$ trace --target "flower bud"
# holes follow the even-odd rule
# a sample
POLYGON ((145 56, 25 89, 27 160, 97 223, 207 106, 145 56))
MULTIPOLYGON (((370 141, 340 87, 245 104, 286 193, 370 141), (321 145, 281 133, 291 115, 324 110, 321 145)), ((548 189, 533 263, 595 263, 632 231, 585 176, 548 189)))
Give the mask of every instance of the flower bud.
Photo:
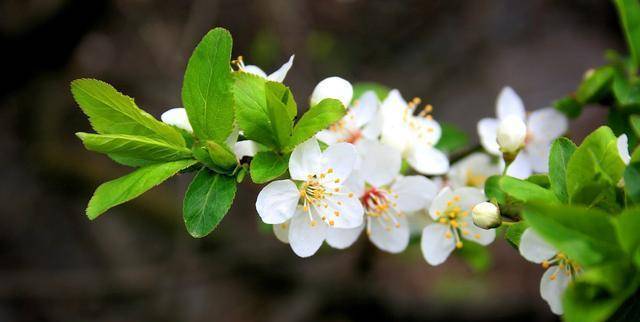
POLYGON ((317 104, 324 99, 331 98, 339 100, 345 108, 348 107, 353 95, 353 87, 349 82, 339 77, 334 76, 325 79, 318 83, 313 92, 310 99, 310 105, 313 106, 317 104))
POLYGON ((472 216, 473 222, 476 226, 484 229, 488 229, 495 228, 501 225, 502 221, 499 211, 498 207, 492 203, 488 202, 483 202, 476 205, 472 210, 472 216))
POLYGON ((165 123, 179 128, 189 132, 194 132, 188 118, 186 110, 183 108, 173 108, 168 110, 161 115, 161 120, 165 123))
POLYGON ((514 115, 509 115, 500 122, 497 132, 497 142, 500 147, 500 149, 503 153, 512 154, 516 154, 524 146, 527 133, 527 129, 525 124, 522 119, 514 115))

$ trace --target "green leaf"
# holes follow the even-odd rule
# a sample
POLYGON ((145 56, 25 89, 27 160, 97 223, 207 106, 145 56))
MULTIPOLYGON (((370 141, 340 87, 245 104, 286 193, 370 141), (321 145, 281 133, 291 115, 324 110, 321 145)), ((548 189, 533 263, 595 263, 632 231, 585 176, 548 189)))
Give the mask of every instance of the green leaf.
POLYGON ((636 109, 640 108, 640 83, 636 82, 632 82, 625 77, 621 73, 617 73, 614 78, 612 88, 615 97, 617 101, 618 106, 624 109, 636 109))
POLYGON ((605 189, 608 187, 615 187, 622 176, 625 166, 619 155, 617 148, 616 138, 610 128, 604 126, 591 133, 575 151, 570 159, 566 169, 566 176, 567 192, 571 203, 586 203, 593 204, 600 199, 606 199, 611 197, 611 189, 605 189))
POLYGON ((630 208, 632 209, 627 209, 617 217, 616 217, 614 222, 616 227, 617 235, 622 248, 632 257, 640 247, 640 208, 630 208))
MULTIPOLYGON (((615 293, 606 290, 606 288, 589 282, 584 280, 583 276, 578 276, 577 280, 570 284, 563 297, 564 320, 568 322, 595 322, 608 321, 608 318, 614 314, 632 294, 636 291, 638 283, 638 279, 630 281, 627 286, 615 293)), ((614 319, 610 322, 617 321, 621 322, 636 321, 633 319, 622 319, 618 316, 614 316, 614 319)))
POLYGON ((297 105, 293 96, 289 88, 282 83, 270 81, 266 83, 266 91, 282 102, 285 107, 290 120, 294 120, 297 115, 297 105))
POLYGON ((119 92, 109 84, 95 79, 78 79, 71 82, 71 90, 74 98, 83 111, 88 116, 94 130, 101 134, 123 134, 143 136, 162 141, 178 146, 185 146, 185 142, 180 133, 173 127, 159 121, 149 114, 137 107, 133 99, 119 92))
POLYGON ((326 128, 338 121, 347 113, 341 102, 335 99, 324 99, 304 113, 293 129, 293 134, 289 142, 287 150, 290 151, 298 145, 310 138, 321 130, 326 128))
POLYGON ((563 113, 570 118, 576 118, 581 114, 583 106, 573 97, 569 96, 560 99, 553 102, 553 106, 559 111, 563 113))
POLYGON ((228 31, 222 28, 215 28, 207 33, 197 46, 189 60, 185 73, 182 91, 182 100, 195 134, 199 139, 209 139, 222 142, 230 135, 233 129, 234 117, 233 99, 231 88, 233 82, 230 64, 232 44, 232 38, 228 31))
POLYGON ((280 155, 274 152, 265 151, 257 153, 250 163, 250 174, 254 183, 261 184, 272 180, 280 176, 286 172, 288 168, 288 163, 289 155, 280 155))
POLYGON ((466 133, 455 126, 451 124, 445 123, 441 123, 442 133, 440 140, 437 143, 435 147, 447 153, 450 153, 456 150, 463 148, 468 145, 469 139, 466 133))
POLYGON ((527 181, 508 176, 493 176, 488 178, 485 184, 485 194, 490 199, 495 199, 500 205, 501 214, 514 218, 519 218, 520 213, 525 203, 537 200, 552 204, 559 203, 553 192, 538 185, 527 181))
POLYGON ((183 207, 183 213, 185 225, 190 235, 196 238, 204 237, 214 230, 229 210, 235 196, 236 190, 236 182, 234 177, 227 176, 213 172, 206 168, 202 168, 197 174, 189 186, 185 195, 183 207))
POLYGON ((376 95, 380 101, 385 99, 390 91, 388 87, 377 83, 369 82, 361 82, 353 84, 353 100, 359 99, 365 92, 369 91, 373 91, 376 95))
POLYGON ((211 160, 217 165, 225 169, 233 170, 238 163, 238 162, 234 153, 226 144, 208 140, 206 144, 211 160))
POLYGON ((266 90, 266 80, 258 76, 243 72, 236 72, 234 75, 235 81, 233 89, 235 100, 238 126, 242 130, 246 138, 257 142, 269 147, 278 147, 275 135, 272 130, 269 114, 267 109, 266 90))
POLYGON ((613 67, 609 66, 603 66, 589 73, 589 74, 580 85, 576 92, 576 100, 581 104, 585 104, 597 102, 609 93, 610 89, 609 89, 614 73, 613 67))
POLYGON ((197 163, 195 160, 182 160, 165 163, 154 164, 140 168, 129 174, 119 178, 102 184, 97 188, 88 205, 86 212, 88 217, 92 220, 111 208, 133 199, 150 189, 163 182, 174 175, 178 172, 191 166, 197 163))
POLYGON ((292 133, 293 122, 288 111, 288 108, 282 100, 284 99, 290 101, 291 96, 287 94, 289 91, 282 91, 283 84, 273 82, 266 82, 266 92, 265 92, 267 103, 267 109, 272 132, 275 136, 278 148, 281 149, 287 146, 290 137, 292 133), (282 96, 284 92, 284 97, 282 96))
POLYGON ((615 2, 624 32, 628 47, 636 67, 640 66, 640 5, 637 0, 615 0, 615 2))
POLYGON ((640 115, 630 115, 629 118, 629 122, 632 129, 636 137, 640 137, 640 115))
POLYGON ((141 136, 137 136, 121 134, 93 134, 80 132, 75 134, 82 140, 85 147, 91 151, 108 154, 112 157, 119 158, 124 158, 147 164, 165 162, 191 158, 191 151, 185 147, 175 146, 165 142, 141 136))
POLYGON ((521 221, 508 226, 505 235, 506 240, 514 247, 517 249, 519 249, 520 240, 523 233, 529 226, 525 221, 521 221))
POLYGON ((615 229, 609 215, 598 210, 581 207, 562 205, 555 205, 536 203, 531 203, 526 206, 523 214, 529 225, 547 241, 559 250, 586 267, 594 266, 604 262, 618 260, 624 256, 618 242, 615 229))
POLYGON ((568 196, 566 179, 567 173, 567 166, 570 159, 577 147, 573 142, 566 138, 558 138, 553 143, 550 149, 549 162, 549 178, 551 186, 551 190, 555 193, 559 200, 565 203, 568 201, 568 196))
POLYGON ((624 187, 625 191, 634 203, 640 203, 640 163, 633 162, 627 167, 624 172, 624 183, 625 183, 624 187))
POLYGON ((533 183, 545 189, 549 189, 550 187, 550 180, 548 175, 546 174, 533 174, 526 178, 525 181, 533 183))

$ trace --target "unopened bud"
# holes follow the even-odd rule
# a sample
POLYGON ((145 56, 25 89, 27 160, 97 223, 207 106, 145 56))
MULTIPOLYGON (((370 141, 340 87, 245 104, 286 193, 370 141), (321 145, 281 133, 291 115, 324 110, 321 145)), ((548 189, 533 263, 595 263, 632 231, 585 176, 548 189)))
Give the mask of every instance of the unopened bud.
POLYGON ((310 101, 311 106, 314 106, 324 99, 331 98, 339 100, 345 108, 348 107, 353 95, 353 86, 347 81, 339 77, 330 77, 323 80, 317 84, 311 96, 310 101))
POLYGON ((488 229, 495 228, 501 225, 502 221, 498 207, 492 203, 488 202, 483 202, 476 205, 472 210, 472 216, 473 222, 476 226, 484 229, 488 229))
POLYGON ((527 133, 527 128, 522 119, 514 115, 509 115, 500 122, 497 132, 497 142, 499 145, 502 152, 506 154, 516 154, 524 146, 527 133))

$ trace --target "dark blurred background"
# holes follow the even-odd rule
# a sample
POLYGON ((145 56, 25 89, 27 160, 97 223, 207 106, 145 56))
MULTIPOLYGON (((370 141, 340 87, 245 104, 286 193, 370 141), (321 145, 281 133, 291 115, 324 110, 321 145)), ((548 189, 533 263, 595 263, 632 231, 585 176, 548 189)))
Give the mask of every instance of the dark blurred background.
MULTIPOLYGON (((0 321, 500 321, 557 321, 539 295, 540 267, 525 261, 502 239, 489 246, 493 259, 490 270, 478 273, 456 256, 437 268, 428 266, 415 245, 400 255, 390 255, 372 248, 365 237, 345 252, 324 248, 310 259, 301 259, 261 226, 253 206, 259 187, 243 183, 231 212, 211 236, 198 240, 190 238, 183 226, 180 200, 191 177, 184 174, 91 222, 84 215, 85 204, 98 184, 129 172, 103 156, 85 151, 73 133, 91 128, 69 93, 70 80, 90 76, 109 82, 157 117, 167 108, 179 106, 181 82, 188 55, 206 31, 218 25, 228 28, 234 36, 234 54, 271 72, 295 52, 296 60, 287 80, 302 107, 317 81, 336 74, 353 81, 376 81, 401 90, 407 99, 417 95, 434 105, 437 119, 459 124, 476 141, 476 123, 482 116, 493 116, 495 98, 502 86, 511 85, 521 94, 528 109, 543 107, 575 89, 585 70, 602 64, 604 49, 625 50, 612 4, 601 0, 456 1, 324 0, 217 1, 83 0, 5 0, 0 3, 1 85, 0 108, 0 321)), ((572 133, 579 136, 603 121, 598 111, 585 114, 572 125, 572 133)))

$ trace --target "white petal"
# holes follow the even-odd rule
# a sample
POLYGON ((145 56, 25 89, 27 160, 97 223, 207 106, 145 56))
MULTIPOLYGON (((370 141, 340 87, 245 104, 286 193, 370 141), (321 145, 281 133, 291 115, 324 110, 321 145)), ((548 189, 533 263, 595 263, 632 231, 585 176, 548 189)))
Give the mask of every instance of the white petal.
POLYGON ((404 177, 398 177, 392 186, 390 191, 394 194, 397 194, 398 198, 396 199, 397 207, 400 211, 407 212, 417 211, 423 208, 433 200, 437 191, 437 186, 432 181, 425 177, 421 176, 406 176, 404 177))
POLYGON ((471 187, 462 187, 454 190, 453 193, 454 196, 459 196, 460 200, 456 203, 463 211, 467 211, 471 214, 471 209, 476 205, 487 200, 484 194, 483 190, 477 188, 471 187))
POLYGON ((383 119, 380 112, 377 112, 374 116, 361 130, 362 136, 367 139, 373 140, 377 140, 380 135, 381 135, 383 123, 383 119))
POLYGON ((554 266, 547 269, 541 278, 540 287, 540 292, 541 296, 549 305, 553 313, 557 315, 563 314, 562 297, 571 280, 571 276, 567 274, 557 266, 554 266))
POLYGON ((417 172, 428 175, 438 175, 445 174, 449 169, 449 160, 445 154, 437 149, 432 147, 421 145, 410 147, 407 157, 407 161, 417 172))
POLYGON ((497 131, 499 123, 497 119, 488 118, 484 118, 479 121, 478 126, 478 134, 482 145, 487 152, 494 155, 501 155, 500 148, 497 142, 497 131))
POLYGON ((258 145, 254 141, 248 140, 244 140, 238 142, 234 144, 234 148, 233 149, 237 159, 239 160, 246 156, 252 157, 256 154, 258 149, 258 145))
POLYGON ((520 179, 526 179, 533 173, 532 166, 526 153, 521 152, 511 164, 507 170, 507 175, 520 179))
POLYGON ((414 126, 413 128, 412 135, 413 144, 424 144, 432 146, 436 144, 440 140, 442 132, 441 126, 438 122, 432 119, 410 116, 410 121, 408 122, 413 122, 414 126))
POLYGON ((497 116, 500 120, 504 119, 509 115, 514 115, 525 121, 525 112, 524 105, 521 99, 517 94, 512 88, 507 86, 503 88, 498 97, 497 101, 496 110, 497 116))
POLYGON ((363 224, 364 210, 360 201, 354 193, 351 197, 347 196, 352 193, 345 187, 340 191, 346 195, 337 195, 327 196, 326 199, 328 205, 327 209, 322 206, 318 207, 321 216, 325 216, 325 221, 330 227, 337 228, 354 228, 363 224))
POLYGON ((545 241, 536 233, 530 228, 527 228, 521 236, 519 247, 519 251, 522 256, 529 261, 536 263, 541 263, 546 260, 550 259, 556 255, 557 251, 556 249, 545 241))
POLYGON ((564 134, 568 129, 568 120, 565 115, 554 108, 548 107, 549 108, 544 108, 534 111, 529 115, 527 127, 530 135, 530 140, 546 142, 550 142, 564 134))
POLYGON ((347 137, 343 133, 338 132, 326 129, 327 130, 322 130, 315 135, 315 136, 318 140, 330 145, 334 144, 347 137))
POLYGON ((528 160, 532 170, 538 173, 548 173, 548 162, 550 150, 550 142, 546 142, 540 143, 536 142, 534 143, 532 142, 526 146, 524 153, 526 153, 526 157, 528 160))
POLYGON ((359 171, 353 171, 352 173, 345 182, 343 186, 347 188, 349 190, 354 193, 355 197, 359 198, 363 196, 365 191, 365 181, 359 171))
POLYGON ((470 216, 468 216, 462 220, 467 223, 466 227, 462 228, 462 237, 466 239, 474 242, 484 246, 491 244, 495 240, 496 234, 495 229, 490 229, 488 230, 480 228, 474 225, 472 221, 470 216))
POLYGON ((284 243, 289 243, 289 235, 290 221, 288 221, 281 224, 278 224, 272 225, 273 230, 274 234, 277 238, 279 240, 284 243))
POLYGON ((315 138, 311 138, 298 146, 294 149, 290 157, 289 164, 289 171, 292 179, 297 180, 307 180, 307 175, 315 175, 319 170, 320 162, 322 157, 322 153, 319 144, 315 138))
POLYGON ((422 233, 421 248, 425 260, 431 265, 435 266, 444 262, 455 248, 455 242, 453 237, 446 238, 445 234, 449 231, 449 227, 450 226, 436 223, 425 227, 422 233))
POLYGON ((284 64, 277 70, 268 76, 268 80, 276 82, 283 82, 289 70, 292 66, 295 55, 291 55, 288 61, 284 64))
POLYGON ((316 253, 325 239, 328 227, 314 215, 313 219, 309 218, 308 214, 298 208, 296 215, 292 218, 289 233, 289 242, 295 254, 301 257, 308 257, 316 253))
POLYGON ((379 102, 376 94, 372 91, 368 91, 364 93, 350 109, 353 114, 354 118, 354 122, 356 127, 360 128, 369 123, 376 115, 378 111, 378 106, 379 102))
POLYGON ((628 165, 630 162, 631 158, 629 153, 628 142, 628 138, 626 134, 623 134, 618 137, 617 142, 617 148, 620 156, 624 163, 628 165))
POLYGON ((334 186, 336 183, 341 185, 349 176, 355 167, 358 160, 358 154, 353 144, 347 143, 337 143, 332 145, 331 145, 323 152, 319 171, 322 173, 326 173, 326 181, 329 183, 328 186, 334 186))
POLYGON ((484 188, 484 181, 490 176, 501 173, 497 163, 493 163, 490 156, 480 152, 476 152, 461 160, 452 166, 447 176, 451 185, 455 188, 465 186, 474 186, 478 188, 484 188))
POLYGON ((429 213, 432 219, 436 220, 440 217, 435 213, 444 213, 448 206, 449 201, 453 200, 454 194, 450 187, 444 187, 436 196, 431 203, 429 209, 429 213))
POLYGON ((164 123, 175 126, 181 129, 185 130, 189 132, 193 132, 193 130, 190 123, 185 108, 173 108, 166 111, 161 115, 161 119, 164 123))
POLYGON ((300 196, 299 192, 295 184, 290 180, 278 180, 270 183, 261 190, 257 198, 256 205, 256 209, 262 220, 264 222, 268 224, 281 224, 293 216, 300 196))
POLYGON ((242 69, 243 72, 249 73, 263 78, 267 78, 267 76, 265 72, 259 67, 254 65, 245 65, 242 69))
POLYGON ((354 228, 349 229, 331 228, 328 229, 326 237, 326 242, 332 247, 338 249, 344 249, 352 245, 356 241, 363 229, 365 225, 361 225, 361 226, 354 228))
POLYGON ((353 94, 353 86, 347 81, 339 77, 332 77, 326 78, 317 84, 310 98, 310 105, 313 106, 327 98, 332 98, 341 101, 345 108, 350 104, 353 94))
POLYGON ((401 122, 404 114, 404 110, 407 109, 408 104, 401 95, 397 89, 392 89, 389 93, 385 99, 381 104, 380 111, 385 122, 388 122, 393 124, 401 122))
POLYGON ((409 240, 409 226, 406 217, 402 216, 395 219, 399 222, 399 226, 394 225, 392 222, 386 222, 379 217, 373 217, 369 218, 371 231, 369 238, 373 244, 377 246, 380 249, 392 253, 398 253, 403 251, 408 246, 409 240))
POLYGON ((400 172, 402 162, 400 153, 391 147, 375 142, 374 144, 373 142, 366 145, 366 151, 362 159, 362 162, 360 166, 360 173, 366 182, 376 187, 380 187, 389 184, 400 172))

